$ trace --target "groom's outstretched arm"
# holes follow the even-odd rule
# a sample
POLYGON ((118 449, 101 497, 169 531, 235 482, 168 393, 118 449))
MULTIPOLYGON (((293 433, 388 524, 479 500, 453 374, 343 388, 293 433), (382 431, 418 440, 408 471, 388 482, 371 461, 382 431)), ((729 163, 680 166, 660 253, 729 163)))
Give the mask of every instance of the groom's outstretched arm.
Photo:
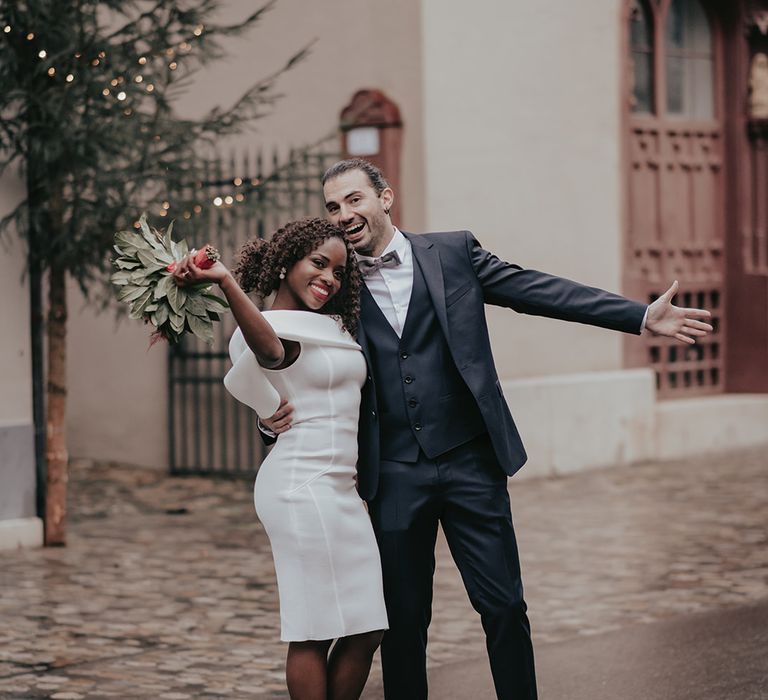
POLYGON ((570 280, 505 262, 483 248, 473 235, 467 231, 466 243, 471 262, 482 289, 484 301, 489 304, 510 308, 522 313, 588 324, 639 335, 647 306, 601 289, 587 286, 570 280))
POLYGON ((712 326, 707 323, 711 315, 707 310, 675 307, 671 301, 677 291, 677 281, 657 300, 649 306, 603 290, 537 271, 524 269, 519 266, 503 261, 482 247, 472 234, 467 232, 467 249, 486 303, 510 308, 523 313, 579 322, 625 332, 639 334, 643 328, 643 319, 648 330, 656 334, 672 337, 681 342, 690 343, 712 331, 712 326))

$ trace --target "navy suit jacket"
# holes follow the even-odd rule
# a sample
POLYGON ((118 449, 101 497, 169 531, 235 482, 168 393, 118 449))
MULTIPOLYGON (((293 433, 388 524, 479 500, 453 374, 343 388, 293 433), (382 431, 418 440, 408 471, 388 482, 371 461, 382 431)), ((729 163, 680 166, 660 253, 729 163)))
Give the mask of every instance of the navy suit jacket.
MULTIPOLYGON (((411 243, 415 262, 421 267, 432 302, 458 371, 477 402, 500 466, 510 476, 522 467, 527 457, 520 437, 504 397, 493 359, 484 308, 485 304, 507 307, 519 312, 588 324, 639 335, 647 306, 615 294, 505 262, 483 248, 468 230, 442 233, 413 234, 402 232, 411 243)), ((364 500, 373 500, 377 491, 380 457, 380 438, 377 412, 376 389, 370 371, 362 391, 359 433, 358 489, 364 500)), ((360 320, 358 339, 370 368, 371 358, 365 333, 365 313, 360 320)))

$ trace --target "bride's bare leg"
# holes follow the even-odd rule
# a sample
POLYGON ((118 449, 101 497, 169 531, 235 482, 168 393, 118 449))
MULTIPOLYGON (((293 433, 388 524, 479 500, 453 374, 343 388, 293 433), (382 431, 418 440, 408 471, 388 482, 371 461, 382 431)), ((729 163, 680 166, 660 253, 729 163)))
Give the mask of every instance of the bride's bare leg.
POLYGON ((328 663, 327 656, 332 640, 326 641, 316 641, 294 642, 289 643, 286 665, 286 681, 291 700, 327 700, 327 688, 328 682, 327 669, 328 663))
POLYGON ((333 647, 328 664, 328 700, 357 700, 361 695, 369 674, 373 656, 381 641, 383 634, 383 630, 340 638, 333 647))

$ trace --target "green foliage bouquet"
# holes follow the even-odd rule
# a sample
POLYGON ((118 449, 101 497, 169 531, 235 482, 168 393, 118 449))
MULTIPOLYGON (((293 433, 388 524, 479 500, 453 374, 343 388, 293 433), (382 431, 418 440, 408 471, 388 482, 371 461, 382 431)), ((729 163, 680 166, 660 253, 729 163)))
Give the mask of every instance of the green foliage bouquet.
MULTIPOLYGON (((189 253, 186 241, 172 241, 172 222, 164 234, 146 223, 146 215, 141 215, 139 231, 120 231, 116 233, 114 249, 119 256, 112 262, 117 269, 111 276, 111 283, 117 287, 117 299, 129 305, 129 318, 141 319, 155 327, 151 344, 165 338, 170 344, 177 344, 184 333, 189 332, 208 343, 213 343, 213 321, 220 319, 220 313, 229 307, 226 301, 210 292, 211 283, 204 283, 182 287, 178 286, 172 273, 177 263, 189 253)), ((209 244, 195 253, 195 264, 204 269, 211 267, 220 257, 218 251, 209 244)))

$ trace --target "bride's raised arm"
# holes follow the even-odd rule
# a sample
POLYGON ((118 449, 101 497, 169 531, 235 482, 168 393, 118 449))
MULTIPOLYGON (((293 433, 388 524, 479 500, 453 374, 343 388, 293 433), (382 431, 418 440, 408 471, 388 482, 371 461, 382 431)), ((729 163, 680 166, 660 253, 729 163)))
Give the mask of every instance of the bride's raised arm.
POLYGON ((231 310, 247 344, 256 357, 260 365, 267 368, 277 367, 285 361, 285 350, 283 344, 258 308, 239 285, 230 271, 222 262, 217 262, 207 269, 203 269, 194 264, 193 254, 189 254, 174 267, 173 275, 177 283, 181 286, 203 282, 218 284, 230 305, 231 310))

